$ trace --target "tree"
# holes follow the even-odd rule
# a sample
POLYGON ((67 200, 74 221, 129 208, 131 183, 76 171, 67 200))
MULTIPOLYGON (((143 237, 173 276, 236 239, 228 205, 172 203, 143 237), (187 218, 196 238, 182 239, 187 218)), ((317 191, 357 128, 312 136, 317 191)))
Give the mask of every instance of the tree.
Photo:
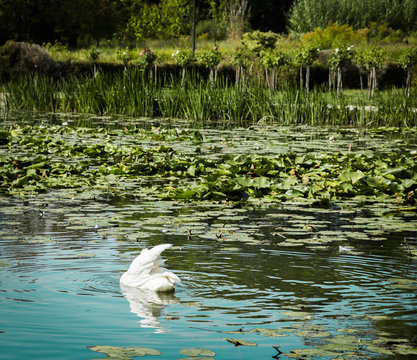
POLYGON ((245 30, 249 29, 249 6, 250 8, 249 0, 232 0, 228 1, 216 0, 208 0, 210 7, 210 14, 213 20, 217 22, 222 30, 228 33, 230 37, 239 37, 245 30))
POLYGON ((280 51, 273 49, 268 49, 261 52, 261 62, 265 69, 265 75, 267 84, 270 89, 275 89, 277 84, 277 72, 281 66, 283 66, 289 63, 289 57, 284 53, 280 51))
POLYGON ((130 17, 127 26, 127 33, 130 38, 134 40, 142 40, 148 38, 160 38, 177 37, 183 34, 189 34, 190 28, 189 16, 191 8, 188 0, 161 0, 158 4, 146 2, 133 2, 130 12, 130 17))
POLYGON ((385 55, 384 50, 378 47, 374 46, 373 47, 366 49, 363 54, 364 58, 364 62, 365 66, 368 71, 368 97, 370 98, 375 91, 378 87, 377 84, 376 69, 382 67, 384 61, 385 55))
POLYGON ((417 47, 412 47, 408 49, 401 55, 400 59, 400 63, 403 68, 407 71, 406 89, 406 93, 408 97, 411 95, 411 91, 412 77, 414 68, 417 63, 417 47))
POLYGON ((88 43, 91 39, 97 41, 103 38, 111 38, 116 30, 121 19, 120 12, 120 0, 73 0, 69 1, 57 0, 0 0, 0 43, 9 40, 34 42, 40 44, 48 42, 60 41, 74 47, 80 39, 87 39, 88 43))
POLYGON ((350 64, 354 55, 353 46, 346 47, 342 46, 335 49, 329 58, 329 90, 332 90, 332 86, 336 85, 336 90, 338 96, 342 94, 343 90, 342 75, 342 68, 350 64), (335 76, 337 79, 336 84, 334 84, 334 80, 335 76))
POLYGON ((295 58, 296 65, 300 67, 300 89, 304 88, 303 87, 303 69, 306 68, 306 76, 305 81, 306 91, 309 92, 310 76, 310 68, 313 63, 317 58, 319 54, 319 50, 316 46, 310 45, 306 47, 300 47, 296 53, 295 58))

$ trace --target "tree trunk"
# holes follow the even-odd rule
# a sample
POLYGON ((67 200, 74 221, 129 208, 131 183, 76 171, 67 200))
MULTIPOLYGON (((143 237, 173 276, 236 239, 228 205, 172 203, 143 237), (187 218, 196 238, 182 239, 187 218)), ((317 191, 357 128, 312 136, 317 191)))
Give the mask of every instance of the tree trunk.
POLYGON ((243 88, 245 85, 246 78, 245 77, 246 73, 246 69, 244 67, 240 67, 240 76, 239 74, 241 84, 241 88, 243 88))
POLYGON ((377 91, 378 89, 378 85, 376 72, 376 68, 374 66, 373 71, 373 92, 377 91))
POLYGON ((362 92, 363 90, 363 72, 361 67, 358 67, 359 71, 360 86, 361 90, 362 92))
POLYGON ((186 74, 186 68, 184 65, 182 68, 182 72, 181 85, 184 85, 185 78, 186 74))
POLYGON ((339 96, 341 95, 343 91, 342 78, 342 73, 341 68, 338 68, 337 71, 337 96, 339 96))
POLYGON ((310 66, 308 66, 310 65, 306 66, 306 91, 309 92, 310 75, 310 66))
POLYGON ((329 69, 329 77, 328 81, 329 87, 329 92, 333 91, 332 90, 332 70, 330 66, 329 69))
POLYGON ((304 86, 303 81, 303 68, 304 67, 300 66, 300 75, 299 73, 300 77, 300 89, 303 89, 304 86))
POLYGON ((413 67, 409 67, 407 70, 406 90, 407 97, 410 97, 411 93, 411 85, 412 81, 413 67))

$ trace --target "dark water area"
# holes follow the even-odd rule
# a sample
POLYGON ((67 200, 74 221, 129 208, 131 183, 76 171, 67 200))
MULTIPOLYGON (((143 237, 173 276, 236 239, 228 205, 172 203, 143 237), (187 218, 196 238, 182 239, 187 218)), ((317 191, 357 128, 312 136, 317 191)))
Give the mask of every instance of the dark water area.
MULTIPOLYGON (((191 358, 183 349, 196 348, 211 350, 217 354, 199 358, 231 359, 287 359, 308 356, 313 359, 347 358, 388 359, 414 359, 417 355, 417 258, 411 254, 417 246, 417 216, 415 210, 399 209, 396 201, 343 201, 322 205, 309 202, 255 203, 243 205, 203 202, 199 203, 120 198, 101 190, 56 189, 47 192, 21 197, 6 195, 0 197, 0 359, 93 359, 105 357, 105 351, 93 352, 91 346, 138 347, 152 348, 161 352, 160 357, 146 354, 146 358, 175 359, 191 358), (158 294, 120 287, 119 278, 142 248, 170 242, 174 247, 164 252, 167 267, 182 279, 174 294, 158 294), (239 339, 243 345, 236 346, 226 339, 239 339)), ((392 151, 399 148, 415 149, 416 144, 412 136, 405 139, 401 133, 392 133, 393 139, 375 133, 370 137, 353 129, 340 131, 320 129, 312 132, 281 129, 279 138, 275 129, 258 127, 251 132, 238 128, 230 132, 216 128, 207 129, 203 136, 208 143, 215 139, 220 152, 229 150, 233 141, 233 151, 243 153, 262 138, 271 145, 267 148, 260 144, 259 152, 330 150, 353 144, 358 151, 392 151)))

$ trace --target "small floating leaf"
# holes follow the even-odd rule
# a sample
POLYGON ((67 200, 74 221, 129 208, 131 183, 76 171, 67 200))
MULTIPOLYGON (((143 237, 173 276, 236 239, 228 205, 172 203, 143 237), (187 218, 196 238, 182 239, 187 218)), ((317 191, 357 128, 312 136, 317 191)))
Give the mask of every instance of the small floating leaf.
POLYGON ((417 348, 416 346, 412 347, 407 344, 400 344, 395 347, 395 353, 403 355, 413 355, 411 354, 417 355, 417 348))
POLYGON ((337 329, 338 332, 344 332, 342 333, 352 334, 357 333, 362 331, 357 329, 351 329, 347 328, 345 329, 337 329))
POLYGON ((76 254, 78 258, 89 258, 94 257, 97 255, 90 253, 79 253, 77 254, 76 254))
POLYGON ((298 311, 285 311, 281 313, 281 314, 287 317, 294 318, 306 319, 311 318, 311 314, 306 312, 298 311))
POLYGON ((315 348, 305 348, 303 349, 298 349, 290 350, 290 353, 282 354, 282 355, 293 358, 304 358, 310 356, 331 357, 335 357, 339 355, 339 353, 327 350, 315 348))
POLYGON ((259 345, 258 344, 254 342, 250 342, 245 340, 239 339, 237 339, 225 338, 225 340, 235 345, 236 346, 250 346, 254 347, 259 345))
POLYGON ((329 332, 323 331, 319 331, 301 330, 303 331, 299 331, 295 332, 295 335, 302 337, 311 338, 322 338, 327 337, 331 335, 329 332))
POLYGON ((209 357, 215 356, 216 354, 215 352, 210 350, 198 348, 186 348, 179 351, 181 354, 192 357, 204 356, 209 357))
POLYGON ((373 345, 367 345, 367 350, 371 352, 383 354, 390 355, 394 355, 394 352, 388 349, 373 345))
POLYGON ((260 328, 256 328, 255 331, 265 336, 272 337, 283 337, 288 336, 288 333, 293 331, 293 329, 274 329, 260 328))
POLYGON ((128 347, 126 348, 114 346, 90 346, 89 349, 93 351, 102 353, 107 354, 109 358, 114 358, 126 360, 130 359, 134 357, 142 357, 146 355, 153 355, 157 356, 162 355, 160 351, 154 349, 141 347, 128 347))
POLYGON ((392 318, 390 316, 382 315, 366 315, 365 318, 375 321, 387 320, 391 320, 392 318))

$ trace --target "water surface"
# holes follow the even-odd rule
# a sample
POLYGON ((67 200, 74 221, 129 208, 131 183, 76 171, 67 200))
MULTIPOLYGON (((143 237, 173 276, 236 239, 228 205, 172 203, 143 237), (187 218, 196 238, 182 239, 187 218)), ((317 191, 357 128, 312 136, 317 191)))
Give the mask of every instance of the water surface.
MULTIPOLYGON (((397 204, 390 202, 340 202, 321 207, 308 203, 255 204, 244 206, 216 203, 182 203, 152 200, 118 198, 101 191, 56 190, 24 197, 0 196, 0 359, 92 359, 106 357, 88 348, 97 345, 153 348, 162 352, 161 359, 187 358, 179 352, 185 348, 204 348, 216 352, 215 359, 269 359, 279 353, 271 346, 279 346, 281 360, 295 356, 290 350, 330 346, 337 355, 354 358, 414 358, 410 350, 417 347, 417 259, 408 254, 417 244, 415 211, 398 211, 397 204), (183 280, 173 295, 160 295, 119 288, 119 277, 142 248, 168 242, 175 246, 164 253, 168 267, 183 280), (239 339, 254 342, 258 346, 235 346, 225 338, 239 339)), ((259 152, 322 149, 325 144, 338 148, 337 137, 346 145, 353 142, 364 151, 392 151, 393 147, 415 147, 415 143, 398 137, 387 145, 386 138, 346 135, 335 131, 310 133, 300 132, 298 137, 292 132, 273 137, 270 129, 256 128, 244 142, 238 132, 248 130, 223 130, 224 141, 217 144, 219 151, 244 152, 257 146, 259 152), (269 149, 256 145, 261 137, 271 137, 269 149)), ((218 129, 208 129, 204 135, 208 144, 211 134, 218 140, 218 129)), ((311 358, 331 358, 324 353, 311 358)))

